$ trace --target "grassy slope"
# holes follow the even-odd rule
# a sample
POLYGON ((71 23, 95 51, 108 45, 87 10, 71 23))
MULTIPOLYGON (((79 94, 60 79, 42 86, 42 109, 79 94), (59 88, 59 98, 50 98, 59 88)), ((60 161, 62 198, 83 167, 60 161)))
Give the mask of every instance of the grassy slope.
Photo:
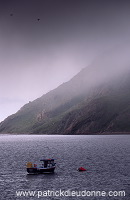
POLYGON ((45 123, 37 124, 36 125, 33 129, 33 133, 50 134, 81 134, 109 132, 122 132, 126 131, 130 132, 130 124, 128 119, 130 108, 129 101, 130 103, 130 94, 126 94, 118 93, 119 94, 114 94, 110 97, 109 95, 96 97, 96 98, 89 101, 84 101, 63 113, 50 119, 50 120, 45 123))
POLYGON ((61 86, 38 99, 28 104, 23 107, 15 114, 9 117, 0 124, 0 132, 5 133, 21 133, 44 134, 89 134, 107 132, 130 132, 130 125, 129 120, 130 114, 130 74, 123 76, 123 78, 111 83, 102 84, 90 90, 87 88, 86 90, 84 79, 82 82, 81 73, 80 74, 79 84, 75 85, 78 80, 78 76, 76 76, 76 81, 73 79, 69 82, 61 86), (37 121, 37 116, 42 113, 42 119, 37 121), (81 84, 84 83, 81 90, 80 91, 81 84))

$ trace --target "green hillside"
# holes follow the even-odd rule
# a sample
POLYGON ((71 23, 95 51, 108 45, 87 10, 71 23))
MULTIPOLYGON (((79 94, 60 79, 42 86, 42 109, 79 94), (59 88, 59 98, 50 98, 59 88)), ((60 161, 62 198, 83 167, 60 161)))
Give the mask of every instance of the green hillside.
POLYGON ((108 77, 108 71, 101 73, 102 68, 93 66, 95 67, 90 66, 84 69, 72 79, 68 82, 63 84, 54 90, 53 90, 32 102, 29 103, 22 107, 17 113, 10 116, 2 122, 0 124, 0 133, 35 134, 104 134, 108 133, 112 134, 117 133, 130 133, 130 74, 129 69, 123 73, 118 73, 118 75, 110 73, 108 77))

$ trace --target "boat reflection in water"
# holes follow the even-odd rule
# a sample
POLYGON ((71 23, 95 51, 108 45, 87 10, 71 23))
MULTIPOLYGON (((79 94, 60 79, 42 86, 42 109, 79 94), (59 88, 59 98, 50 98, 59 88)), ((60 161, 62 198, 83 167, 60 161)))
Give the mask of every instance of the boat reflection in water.
POLYGON ((56 162, 55 164, 54 159, 44 159, 40 160, 41 162, 39 165, 35 164, 31 163, 33 162, 29 162, 26 164, 27 170, 27 172, 30 174, 37 174, 50 173, 54 173, 56 162))

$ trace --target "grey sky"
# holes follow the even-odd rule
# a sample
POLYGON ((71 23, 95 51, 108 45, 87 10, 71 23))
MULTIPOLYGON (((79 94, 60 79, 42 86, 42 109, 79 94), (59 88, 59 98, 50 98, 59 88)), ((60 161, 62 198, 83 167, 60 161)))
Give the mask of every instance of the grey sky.
POLYGON ((0 121, 9 115, 17 111, 22 105, 39 97, 48 91, 53 89, 62 83, 67 81, 83 68, 87 66, 101 55, 105 50, 113 48, 116 44, 120 44, 124 38, 128 39, 130 34, 130 0, 0 0, 0 92, 0 121))

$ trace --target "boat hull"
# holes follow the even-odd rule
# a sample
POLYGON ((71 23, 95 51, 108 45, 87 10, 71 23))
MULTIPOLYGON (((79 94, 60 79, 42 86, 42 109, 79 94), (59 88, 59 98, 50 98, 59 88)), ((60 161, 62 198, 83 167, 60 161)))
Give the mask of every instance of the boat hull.
POLYGON ((54 173, 55 167, 51 167, 53 168, 27 168, 27 172, 30 174, 37 174, 50 173, 54 173))

